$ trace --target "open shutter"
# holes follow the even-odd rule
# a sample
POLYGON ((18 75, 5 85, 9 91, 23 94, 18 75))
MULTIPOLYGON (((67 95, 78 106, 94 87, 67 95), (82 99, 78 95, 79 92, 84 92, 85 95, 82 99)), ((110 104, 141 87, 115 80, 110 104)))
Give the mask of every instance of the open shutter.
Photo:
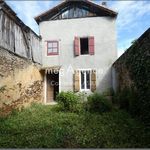
POLYGON ((80 54, 80 38, 79 37, 75 37, 74 42, 74 52, 75 56, 79 56, 80 54))
POLYGON ((96 70, 92 70, 91 75, 91 90, 93 93, 96 89, 96 70))
POLYGON ((79 71, 76 70, 74 74, 74 92, 79 92, 80 88, 80 85, 79 82, 80 84, 79 79, 79 71))
POLYGON ((95 49, 94 44, 94 37, 92 36, 90 37, 89 38, 89 43, 88 41, 89 45, 89 53, 90 55, 94 55, 94 47, 95 49))

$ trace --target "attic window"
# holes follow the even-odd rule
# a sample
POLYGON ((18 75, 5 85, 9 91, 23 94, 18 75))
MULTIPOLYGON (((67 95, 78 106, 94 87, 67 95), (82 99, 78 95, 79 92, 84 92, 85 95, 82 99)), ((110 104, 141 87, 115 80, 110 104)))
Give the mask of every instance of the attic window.
POLYGON ((77 6, 71 7, 64 11, 64 12, 56 14, 55 16, 51 18, 52 20, 63 19, 64 19, 79 18, 93 16, 93 17, 97 15, 96 14, 87 10, 83 8, 79 8, 77 6))
POLYGON ((88 38, 80 38, 80 48, 81 52, 80 50, 82 56, 83 55, 89 54, 89 49, 88 38))

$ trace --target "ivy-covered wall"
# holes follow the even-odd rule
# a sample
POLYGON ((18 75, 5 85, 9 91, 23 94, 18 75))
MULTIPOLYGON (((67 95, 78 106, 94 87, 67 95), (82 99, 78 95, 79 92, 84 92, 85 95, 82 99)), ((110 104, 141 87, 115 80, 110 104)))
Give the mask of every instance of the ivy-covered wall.
POLYGON ((113 64, 113 68, 114 68, 117 76, 117 80, 118 86, 117 90, 120 92, 125 88, 131 89, 137 93, 136 97, 137 95, 136 101, 131 105, 135 105, 137 116, 138 116, 143 120, 148 123, 150 123, 150 27, 139 39, 135 41, 129 49, 113 64))

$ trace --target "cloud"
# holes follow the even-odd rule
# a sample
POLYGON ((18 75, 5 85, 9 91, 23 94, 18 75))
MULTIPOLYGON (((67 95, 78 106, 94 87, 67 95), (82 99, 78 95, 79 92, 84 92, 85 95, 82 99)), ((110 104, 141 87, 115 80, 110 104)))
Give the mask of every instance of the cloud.
POLYGON ((150 25, 150 5, 149 1, 114 1, 109 3, 110 4, 110 8, 117 11, 118 12, 117 25, 118 43, 118 56, 119 56, 130 46, 132 41, 138 38, 150 25))
POLYGON ((118 16, 118 21, 117 23, 119 28, 124 28, 128 29, 129 28, 128 24, 129 26, 130 24, 130 29, 134 27, 136 25, 139 20, 140 22, 140 18, 144 16, 142 15, 149 14, 150 10, 150 3, 147 1, 119 1, 117 2, 112 3, 111 8, 112 8, 117 11, 118 11, 119 15, 118 16))

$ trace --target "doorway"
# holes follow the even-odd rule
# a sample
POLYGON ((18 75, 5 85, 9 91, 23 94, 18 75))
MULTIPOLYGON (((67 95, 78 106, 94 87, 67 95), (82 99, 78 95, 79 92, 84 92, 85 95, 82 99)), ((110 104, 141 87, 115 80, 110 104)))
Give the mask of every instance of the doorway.
POLYGON ((59 73, 55 74, 56 73, 49 73, 51 74, 47 74, 46 77, 47 88, 46 91, 46 101, 47 105, 48 103, 52 103, 52 102, 56 101, 56 96, 59 92, 59 73))

